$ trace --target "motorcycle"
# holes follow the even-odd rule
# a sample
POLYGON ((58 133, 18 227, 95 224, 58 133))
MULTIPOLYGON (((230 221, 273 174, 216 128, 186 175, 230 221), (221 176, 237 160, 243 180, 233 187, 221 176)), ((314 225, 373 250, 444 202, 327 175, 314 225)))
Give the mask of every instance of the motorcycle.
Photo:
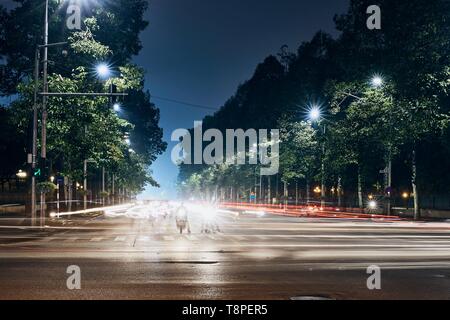
POLYGON ((187 212, 185 208, 179 208, 176 214, 176 219, 175 217, 176 222, 176 226, 177 228, 180 232, 180 234, 182 234, 184 229, 187 229, 188 233, 190 233, 190 227, 189 225, 187 212))
POLYGON ((187 225, 187 219, 183 218, 178 218, 177 216, 176 221, 176 225, 178 230, 179 228, 180 234, 182 234, 184 229, 186 229, 187 225))

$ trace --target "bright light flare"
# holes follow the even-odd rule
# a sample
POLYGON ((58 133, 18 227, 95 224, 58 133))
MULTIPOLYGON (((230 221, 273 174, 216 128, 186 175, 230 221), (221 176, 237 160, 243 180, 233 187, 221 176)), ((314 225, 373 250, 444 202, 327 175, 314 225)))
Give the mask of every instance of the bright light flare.
POLYGON ((383 85, 384 81, 382 77, 378 75, 376 75, 372 77, 371 81, 371 85, 376 88, 377 88, 383 85))
POLYGON ((109 77, 111 74, 111 70, 109 66, 105 63, 101 63, 96 66, 96 72, 99 77, 104 79, 109 77))
POLYGON ((312 121, 316 121, 320 120, 321 116, 321 111, 319 107, 315 106, 313 106, 309 111, 308 116, 309 114, 309 119, 312 121))
POLYGON ((120 104, 119 103, 115 103, 113 106, 113 110, 116 112, 120 112, 121 108, 120 104))
POLYGON ((217 209, 214 205, 202 203, 190 203, 186 205, 186 206, 190 212, 195 213, 201 215, 203 219, 208 220, 214 219, 216 217, 217 213, 217 209))
POLYGON ((253 214, 259 216, 257 217, 262 217, 266 215, 266 212, 262 210, 248 210, 243 212, 246 214, 253 214))
POLYGON ((27 177, 27 173, 21 170, 19 170, 17 174, 16 172, 16 176, 21 179, 23 179, 27 177))
POLYGON ((368 208, 371 209, 377 209, 378 205, 376 201, 372 200, 368 202, 368 208))

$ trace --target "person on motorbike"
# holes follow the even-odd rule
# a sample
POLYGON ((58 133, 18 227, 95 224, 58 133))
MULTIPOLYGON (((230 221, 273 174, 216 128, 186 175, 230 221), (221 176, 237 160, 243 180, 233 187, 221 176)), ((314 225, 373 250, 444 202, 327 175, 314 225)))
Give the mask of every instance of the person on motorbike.
POLYGON ((177 227, 180 227, 180 231, 181 233, 183 228, 182 225, 184 225, 187 229, 188 233, 191 233, 189 220, 188 217, 188 211, 184 206, 182 203, 178 209, 177 208, 176 217, 177 227))
POLYGON ((201 232, 204 233, 211 233, 220 232, 220 229, 217 222, 217 213, 216 204, 217 203, 213 202, 211 204, 206 206, 206 210, 203 211, 202 216, 202 227, 201 232))

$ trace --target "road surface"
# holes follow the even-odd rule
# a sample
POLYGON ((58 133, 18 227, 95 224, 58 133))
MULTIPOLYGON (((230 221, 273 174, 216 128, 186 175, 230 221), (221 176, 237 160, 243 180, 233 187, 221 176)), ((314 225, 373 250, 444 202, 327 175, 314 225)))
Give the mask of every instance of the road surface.
POLYGON ((89 218, 66 218, 44 231, 19 227, 9 221, 0 222, 0 299, 288 299, 305 296, 317 296, 335 299, 450 299, 450 223, 429 223, 399 222, 341 219, 318 219, 248 214, 237 217, 229 213, 221 213, 218 217, 220 232, 206 234, 200 233, 201 219, 191 213, 192 233, 180 235, 176 230, 174 218, 141 219, 124 216, 108 217, 103 215, 89 218), (381 267, 381 290, 368 290, 367 285, 367 269, 371 264, 381 267), (66 272, 69 265, 79 266, 81 271, 81 290, 69 290, 65 284, 69 276, 66 272))

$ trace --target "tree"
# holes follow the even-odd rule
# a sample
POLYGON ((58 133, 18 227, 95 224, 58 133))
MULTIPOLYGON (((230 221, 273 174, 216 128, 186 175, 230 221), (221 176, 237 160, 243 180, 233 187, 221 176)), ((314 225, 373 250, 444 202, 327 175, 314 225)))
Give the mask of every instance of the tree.
MULTIPOLYGON (((150 102, 150 93, 143 93, 144 79, 143 70, 129 61, 133 54, 137 54, 141 47, 138 35, 148 23, 143 20, 143 14, 148 4, 144 1, 121 0, 117 3, 108 3, 101 7, 84 8, 83 30, 68 31, 61 26, 65 19, 65 10, 57 10, 57 2, 50 1, 51 18, 50 23, 51 41, 67 41, 66 52, 63 56, 60 50, 49 50, 49 87, 51 92, 108 92, 111 86, 118 92, 130 92, 130 99, 122 101, 122 114, 116 114, 112 109, 111 101, 104 97, 49 97, 48 102, 48 157, 52 171, 67 176, 73 181, 80 181, 83 177, 83 162, 87 159, 95 161, 96 165, 115 172, 118 183, 137 192, 147 183, 157 186, 157 182, 152 179, 148 167, 167 146, 162 140, 162 130, 158 127, 159 111, 154 104, 150 102), (91 70, 95 64, 102 61, 114 61, 112 77, 105 81, 99 80, 91 70), (133 150, 126 143, 126 137, 131 138, 133 150), (56 32, 60 27, 64 32, 56 32)), ((10 105, 12 116, 11 121, 19 132, 25 134, 30 132, 30 118, 34 85, 31 79, 31 73, 36 45, 41 42, 42 6, 35 6, 39 2, 35 0, 19 0, 20 5, 5 16, 6 20, 0 25, 6 44, 0 48, 0 54, 7 59, 6 75, 1 82, 1 89, 3 94, 19 93, 17 97, 10 105)))
POLYGON ((288 182, 294 180, 304 180, 307 197, 309 201, 310 186, 317 173, 320 166, 320 156, 321 148, 318 140, 317 133, 312 127, 310 123, 303 121, 296 121, 285 117, 280 120, 279 124, 281 139, 280 164, 282 181, 288 182))
POLYGON ((420 218, 419 190, 415 173, 418 169, 416 162, 417 149, 424 137, 435 132, 436 128, 448 125, 448 87, 450 42, 448 35, 450 28, 448 21, 450 14, 450 6, 448 2, 440 0, 436 1, 414 0, 406 2, 390 1, 381 1, 378 5, 382 8, 383 18, 383 26, 381 30, 373 31, 364 28, 366 18, 365 9, 370 5, 370 1, 353 0, 347 13, 336 18, 337 29, 343 32, 339 40, 341 48, 341 63, 347 67, 349 77, 361 78, 362 73, 369 71, 385 72, 396 86, 394 94, 397 108, 401 109, 404 115, 403 127, 409 134, 408 139, 403 142, 410 147, 412 174, 411 178, 413 191, 415 198, 415 217, 420 218))

